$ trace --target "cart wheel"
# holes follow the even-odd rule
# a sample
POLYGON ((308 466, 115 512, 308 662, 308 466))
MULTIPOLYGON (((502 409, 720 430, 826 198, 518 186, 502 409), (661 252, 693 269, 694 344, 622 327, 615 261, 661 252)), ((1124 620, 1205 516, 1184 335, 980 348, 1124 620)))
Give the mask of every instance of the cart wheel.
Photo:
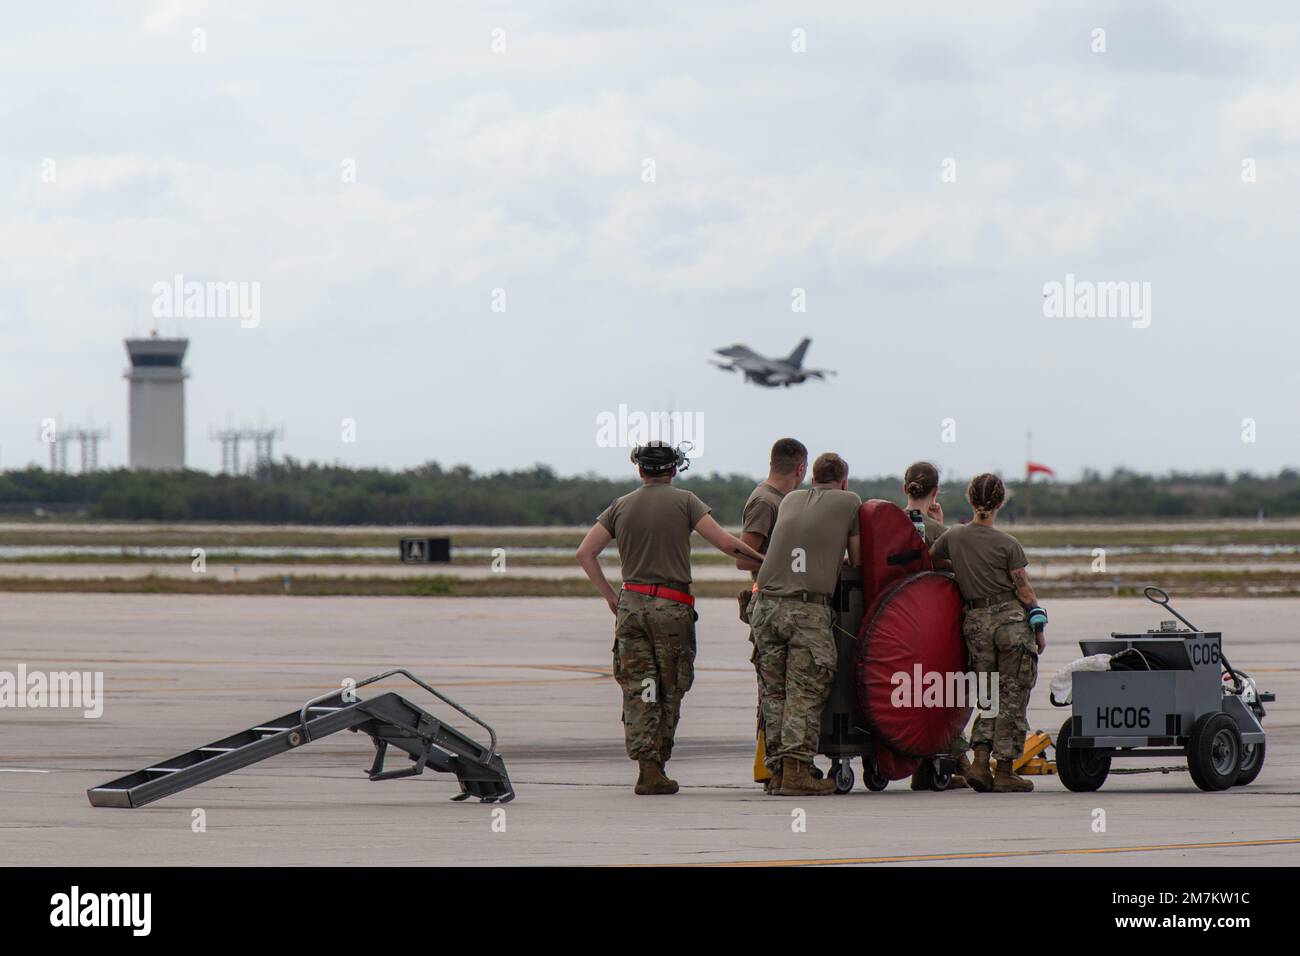
POLYGON ((1242 760, 1242 748, 1239 731, 1235 721, 1227 714, 1219 712, 1202 715, 1193 726, 1189 736, 1188 751, 1188 766, 1192 778, 1197 787, 1205 791, 1219 791, 1228 789, 1237 780, 1242 760))
POLYGON ((850 760, 846 759, 834 768, 835 792, 840 795, 851 791, 855 781, 855 775, 850 760))
POLYGON ((925 763, 929 765, 931 769, 928 775, 928 781, 929 789, 938 792, 945 791, 951 782, 952 774, 942 770, 942 763, 940 757, 929 758, 925 763))
POLYGON ((1065 787, 1072 792, 1094 792, 1102 786, 1108 775, 1111 763, 1111 752, 1107 749, 1070 749, 1068 745, 1071 736, 1072 718, 1067 718, 1059 733, 1055 744, 1057 773, 1065 787))
MULTIPOLYGON (((824 778, 824 772, 816 765, 815 761, 810 761, 810 775, 813 779, 820 780, 824 778)), ((833 760, 832 765, 832 774, 834 771, 835 762, 833 760)))
POLYGON ((1257 744, 1242 746, 1242 755, 1236 779, 1233 785, 1244 786, 1254 781, 1262 769, 1265 757, 1265 742, 1257 744))
POLYGON ((863 766, 863 782, 867 789, 876 792, 882 791, 887 787, 889 780, 880 771, 878 766, 872 757, 864 756, 862 760, 863 766))

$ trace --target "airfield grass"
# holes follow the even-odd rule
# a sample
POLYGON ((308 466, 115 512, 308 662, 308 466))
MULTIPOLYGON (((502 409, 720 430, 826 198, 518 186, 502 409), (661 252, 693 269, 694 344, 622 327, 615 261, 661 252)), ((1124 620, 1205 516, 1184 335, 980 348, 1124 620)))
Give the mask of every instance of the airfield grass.
MULTIPOLYGON (((289 593, 306 596, 334 595, 503 597, 508 596, 591 596, 590 585, 582 578, 528 577, 526 568, 569 567, 585 529, 571 527, 422 529, 329 527, 264 527, 114 522, 66 522, 50 528, 28 521, 0 522, 0 546, 105 546, 122 549, 109 555, 30 555, 10 560, 30 565, 157 564, 161 559, 131 552, 144 547, 204 548, 209 564, 282 564, 295 566, 289 593), (465 555, 463 548, 506 548, 511 568, 525 573, 467 579, 445 575, 394 576, 367 574, 368 569, 397 563, 399 537, 413 533, 450 535, 455 567, 484 566, 491 559, 485 555, 465 555), (293 548, 391 548, 391 561, 380 556, 302 555, 293 548), (317 565, 356 567, 356 573, 312 573, 317 565), (250 555, 241 548, 272 547, 287 550, 281 555, 250 555), (511 554, 511 549, 554 548, 553 554, 511 554)), ((1160 565, 1159 582, 1182 593, 1206 596, 1300 596, 1300 575, 1269 564, 1295 564, 1296 555, 1253 555, 1241 558, 1241 569, 1223 567, 1230 555, 1154 554, 1151 549, 1171 546, 1300 545, 1300 521, 1260 523, 1241 521, 1185 525, 1153 522, 1071 525, 1057 524, 1004 526, 1028 547, 1136 548, 1132 554, 1112 558, 1110 575, 1080 574, 1036 580, 1035 588, 1043 597, 1132 595, 1147 583, 1125 569, 1125 563, 1160 565)), ((280 577, 239 580, 153 575, 128 578, 99 578, 90 572, 77 578, 0 577, 0 591, 190 594, 284 594, 280 577)), ((739 583, 731 581, 696 581, 695 592, 703 597, 734 597, 739 583)), ((693 563, 717 567, 731 564, 731 559, 698 543, 693 563)), ((612 546, 604 556, 606 568, 617 576, 617 553, 612 546)))
MULTIPOLYGON (((396 547, 390 560, 368 556, 283 554, 279 555, 252 554, 236 550, 213 550, 200 543, 194 547, 205 547, 205 560, 210 564, 225 564, 253 566, 267 564, 300 566, 306 569, 316 566, 356 566, 360 574, 364 568, 392 564, 398 560, 396 547)), ((155 565, 167 560, 188 564, 191 557, 163 558, 126 550, 119 553, 105 554, 30 555, 8 560, 27 565, 155 565)), ((1193 554, 1171 554, 1139 551, 1125 554, 1120 558, 1111 558, 1109 563, 1117 573, 1124 573, 1124 564, 1157 563, 1163 566, 1193 567, 1199 563, 1222 563, 1225 558, 1193 554)), ((575 567, 575 559, 570 551, 543 555, 513 554, 507 550, 510 568, 528 568, 575 567)), ((695 550, 691 558, 693 566, 732 566, 735 559, 712 550, 695 550)), ((1300 560, 1298 554, 1275 554, 1271 555, 1252 555, 1242 559, 1256 565, 1293 564, 1300 560)), ((489 556, 457 554, 453 553, 450 565, 458 567, 484 567, 492 560, 489 556)), ((619 563, 616 549, 612 544, 602 556, 602 564, 616 569, 619 563)), ((122 547, 133 550, 133 544, 122 547)), ((1048 559, 1062 562, 1065 558, 1048 559)))
MULTIPOLYGON (((490 597, 593 597, 592 587, 585 579, 512 577, 458 578, 442 575, 401 577, 352 575, 313 575, 308 573, 292 576, 287 589, 280 578, 252 578, 239 580, 151 575, 129 578, 66 578, 0 577, 0 592, 324 596, 490 597)), ((1182 596, 1215 597, 1300 597, 1300 580, 1290 572, 1169 571, 1160 573, 1159 585, 1182 596)), ((1041 597, 1131 597, 1140 595, 1144 585, 1154 581, 1134 580, 1116 584, 1098 581, 1095 575, 1083 574, 1075 576, 1040 580, 1034 588, 1041 597)), ((740 589, 735 581, 696 581, 692 589, 697 598, 734 598, 740 589)))
MULTIPOLYGON (((62 525, 57 529, 46 529, 29 522, 0 523, 0 546, 35 546, 118 545, 128 547, 198 547, 233 550, 243 547, 271 547, 292 548, 391 547, 395 551, 402 531, 372 527, 307 529, 303 528, 223 529, 209 525, 199 527, 126 523, 86 523, 82 529, 62 525)), ((1140 523, 1068 525, 1001 525, 1029 547, 1114 547, 1221 546, 1238 544, 1300 546, 1300 522, 1262 523, 1240 522, 1182 527, 1176 524, 1140 523)), ((479 528, 449 532, 453 548, 559 548, 572 551, 579 544, 586 529, 572 528, 497 529, 479 528)), ((449 534, 436 528, 426 528, 419 533, 434 535, 449 534)))

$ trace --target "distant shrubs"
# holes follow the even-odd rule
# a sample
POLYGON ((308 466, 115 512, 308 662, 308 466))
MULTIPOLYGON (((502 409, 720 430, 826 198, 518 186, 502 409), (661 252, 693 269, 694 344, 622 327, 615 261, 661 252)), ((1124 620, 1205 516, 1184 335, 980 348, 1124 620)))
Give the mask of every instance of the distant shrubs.
MULTIPOLYGON (((398 472, 285 461, 254 476, 235 477, 194 471, 174 473, 111 471, 85 475, 52 473, 36 468, 0 473, 0 509, 9 514, 30 514, 43 507, 54 513, 78 510, 99 519, 327 524, 587 525, 614 498, 635 488, 636 480, 615 481, 589 475, 560 478, 546 465, 518 471, 476 474, 464 465, 445 470, 435 462, 398 472)), ((1174 474, 1158 478, 1120 469, 1105 477, 1089 470, 1080 482, 1035 481, 1032 491, 1033 517, 1038 520, 1253 517, 1261 510, 1270 517, 1300 515, 1300 473, 1289 469, 1274 475, 1174 474)), ((736 523, 756 480, 750 476, 712 474, 680 480, 711 506, 720 522, 736 523)), ((901 475, 849 481, 862 498, 901 499, 901 475)), ((969 516, 961 478, 945 474, 941 499, 949 523, 969 516)), ((1027 499, 1022 482, 1011 481, 1008 514, 1022 513, 1027 499)))

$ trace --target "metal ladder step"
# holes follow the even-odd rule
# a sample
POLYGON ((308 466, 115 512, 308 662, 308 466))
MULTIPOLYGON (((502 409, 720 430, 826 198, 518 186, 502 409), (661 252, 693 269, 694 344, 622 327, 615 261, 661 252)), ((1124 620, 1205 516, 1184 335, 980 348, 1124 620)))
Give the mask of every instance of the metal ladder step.
POLYGON ((376 760, 368 772, 371 781, 420 774, 428 766, 436 771, 456 774, 461 792, 452 799, 462 800, 475 795, 483 802, 506 802, 514 798, 514 790, 496 744, 495 730, 468 711, 404 669, 395 669, 355 683, 355 689, 401 674, 488 731, 491 743, 486 747, 391 691, 369 699, 343 698, 341 691, 332 691, 306 702, 299 710, 269 720, 86 791, 93 806, 136 808, 344 729, 366 732, 376 747, 376 760), (405 752, 414 765, 405 769, 383 771, 384 758, 389 745, 405 752))

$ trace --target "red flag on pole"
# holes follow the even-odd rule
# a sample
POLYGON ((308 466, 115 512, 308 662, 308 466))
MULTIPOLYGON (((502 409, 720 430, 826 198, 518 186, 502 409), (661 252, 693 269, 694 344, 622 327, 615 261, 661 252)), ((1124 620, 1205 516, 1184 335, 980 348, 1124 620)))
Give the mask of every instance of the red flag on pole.
POLYGON ((1036 473, 1041 473, 1051 476, 1055 476, 1054 470, 1044 464, 1028 461, 1026 467, 1026 477, 1030 476, 1036 473))

